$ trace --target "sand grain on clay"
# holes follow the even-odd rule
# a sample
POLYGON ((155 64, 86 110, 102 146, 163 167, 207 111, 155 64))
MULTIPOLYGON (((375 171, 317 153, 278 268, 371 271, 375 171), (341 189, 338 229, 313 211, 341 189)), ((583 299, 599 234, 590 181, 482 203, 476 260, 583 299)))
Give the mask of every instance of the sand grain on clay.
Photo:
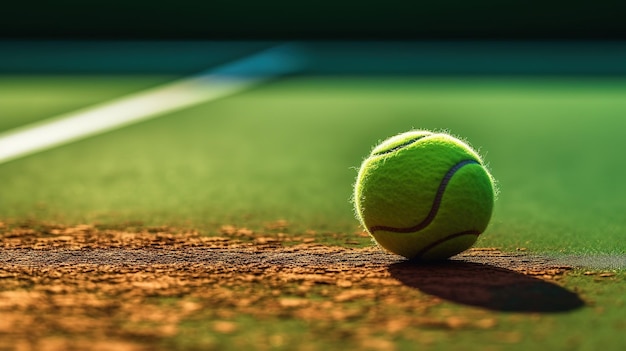
MULTIPOLYGON (((315 266, 326 268, 330 265, 339 265, 351 267, 380 267, 406 261, 401 257, 387 253, 375 247, 355 248, 321 245, 312 236, 262 236, 244 228, 223 227, 221 237, 204 237, 194 233, 168 233, 166 227, 136 232, 113 230, 100 230, 89 224, 67 228, 45 228, 37 230, 29 228, 17 228, 0 234, 1 265, 24 265, 35 267, 70 264, 117 265, 127 266, 161 264, 187 265, 192 264, 243 266, 256 265, 265 267, 269 265, 280 266, 284 268, 315 266)), ((451 260, 479 263, 507 269, 528 271, 554 268, 571 269, 566 265, 559 264, 557 260, 544 257, 505 253, 493 248, 475 248, 455 257, 451 260)))
MULTIPOLYGON (((121 248, 89 248, 75 249, 59 248, 47 249, 37 248, 1 249, 0 265, 25 266, 36 268, 75 265, 85 265, 121 267, 160 265, 191 266, 216 266, 237 269, 241 272, 276 267, 282 270, 316 268, 331 271, 335 268, 370 269, 383 268, 395 263, 406 262, 404 258, 383 251, 377 248, 346 248, 304 244, 286 248, 273 245, 265 245, 232 249, 220 247, 193 247, 181 249, 171 248, 156 248, 152 247, 131 249, 121 248)), ((452 258, 450 262, 468 262, 486 264, 496 267, 521 271, 554 270, 568 270, 572 267, 560 265, 558 260, 524 255, 505 254, 497 250, 476 248, 452 258)))
POLYGON ((0 326, 0 334, 12 335, 15 340, 43 340, 54 335, 67 335, 58 348, 80 347, 80 336, 92 340, 116 340, 132 349, 140 346, 134 342, 139 338, 143 346, 180 334, 182 321, 191 319, 212 321, 213 332, 230 335, 239 332, 236 316, 251 316, 258 320, 278 318, 308 321, 311 341, 319 337, 346 339, 355 343, 372 337, 372 325, 380 326, 390 337, 410 337, 409 328, 493 328, 498 322, 485 310, 530 311, 562 311, 581 307, 582 301, 555 283, 570 267, 559 265, 548 259, 518 254, 506 254, 494 249, 474 249, 443 263, 425 265, 412 263, 374 247, 358 248, 321 245, 314 234, 288 235, 273 232, 260 234, 242 228, 224 227, 220 237, 204 237, 196 233, 174 232, 166 228, 131 230, 100 229, 87 225, 69 228, 41 226, 37 229, 20 227, 0 232, 0 312, 4 316, 0 326), (440 315, 430 310, 446 301, 485 308, 468 310, 462 315, 440 315), (162 305, 157 298, 175 298, 174 303, 162 305), (341 328, 343 321, 352 321, 349 331, 341 328), (545 290, 548 300, 536 294, 545 290))

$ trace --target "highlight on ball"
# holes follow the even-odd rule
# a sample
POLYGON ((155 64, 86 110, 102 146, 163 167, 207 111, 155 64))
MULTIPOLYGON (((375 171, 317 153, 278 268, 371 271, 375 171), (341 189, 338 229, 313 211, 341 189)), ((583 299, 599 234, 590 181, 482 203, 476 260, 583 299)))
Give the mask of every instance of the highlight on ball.
POLYGON ((471 247, 487 227, 492 214, 495 196, 494 180, 478 153, 466 143, 445 133, 437 133, 424 130, 414 130, 394 136, 377 145, 362 163, 356 180, 353 199, 357 216, 363 226, 378 244, 389 251, 411 259, 426 260, 438 260, 450 257, 471 247))

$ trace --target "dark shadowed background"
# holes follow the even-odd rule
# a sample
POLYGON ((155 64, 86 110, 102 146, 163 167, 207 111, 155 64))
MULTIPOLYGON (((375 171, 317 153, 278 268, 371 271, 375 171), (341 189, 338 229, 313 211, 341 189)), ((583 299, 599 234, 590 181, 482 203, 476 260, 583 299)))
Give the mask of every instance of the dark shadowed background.
POLYGON ((178 1, 120 0, 98 1, 59 0, 46 2, 16 1, 3 4, 0 13, 0 36, 7 38, 156 39, 363 39, 619 39, 624 38, 626 26, 623 16, 626 10, 626 2, 609 0, 589 1, 559 1, 442 0, 409 1, 395 0, 381 1, 361 0, 336 1, 326 0, 304 2, 280 0, 258 1, 204 1, 182 0, 178 1))

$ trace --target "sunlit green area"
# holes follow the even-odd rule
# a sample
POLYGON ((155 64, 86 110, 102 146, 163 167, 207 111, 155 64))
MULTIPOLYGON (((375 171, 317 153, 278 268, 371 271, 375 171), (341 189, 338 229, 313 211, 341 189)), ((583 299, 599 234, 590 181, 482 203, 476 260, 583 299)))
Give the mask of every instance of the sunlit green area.
MULTIPOLYGON (((391 135, 414 128, 445 130, 466 140, 481 151, 496 178, 500 192, 491 225, 477 245, 546 252, 622 253, 626 250, 624 206, 626 168, 619 155, 626 145, 622 136, 626 109, 626 81, 616 79, 496 78, 325 78, 295 77, 274 82, 243 93, 0 165, 2 184, 0 212, 4 221, 36 220, 71 224, 87 222, 108 223, 132 222, 198 228, 210 235, 225 223, 257 229, 272 220, 287 219, 293 232, 312 230, 351 234, 359 229, 350 202, 357 167, 376 142, 391 135)), ((11 94, 0 99, 1 123, 5 131, 20 124, 85 107, 169 80, 162 76, 103 77, 7 76, 0 78, 0 90, 11 94)))

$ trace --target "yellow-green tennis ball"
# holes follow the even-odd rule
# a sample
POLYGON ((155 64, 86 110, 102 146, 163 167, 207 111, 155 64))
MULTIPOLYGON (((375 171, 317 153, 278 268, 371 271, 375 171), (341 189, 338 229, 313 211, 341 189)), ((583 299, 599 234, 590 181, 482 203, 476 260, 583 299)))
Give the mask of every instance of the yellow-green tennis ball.
POLYGON ((448 258, 471 247, 487 226, 493 210, 495 192, 493 179, 477 152, 465 143, 447 134, 416 130, 397 135, 384 141, 373 149, 371 153, 362 163, 356 180, 354 199, 357 215, 362 224, 379 245, 392 252, 411 259, 436 260, 448 258))

